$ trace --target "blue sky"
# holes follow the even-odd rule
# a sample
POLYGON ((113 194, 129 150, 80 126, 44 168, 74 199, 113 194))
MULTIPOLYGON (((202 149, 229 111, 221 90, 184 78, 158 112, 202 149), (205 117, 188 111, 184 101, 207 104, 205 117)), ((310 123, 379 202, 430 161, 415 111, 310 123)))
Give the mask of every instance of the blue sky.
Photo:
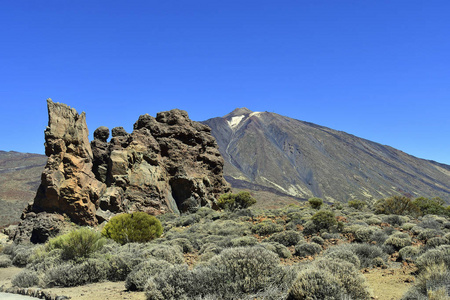
POLYGON ((450 164, 450 1, 383 0, 371 1, 302 0, 290 1, 210 1, 101 1, 84 1, 24 1, 2 1, 0 12, 0 125, 1 131, 0 150, 44 153, 44 130, 47 123, 46 98, 65 103, 87 114, 87 122, 91 133, 99 126, 122 126, 130 132, 139 115, 177 108, 186 110, 192 119, 199 121, 226 114, 237 107, 246 107, 254 111, 269 111, 340 130, 396 148, 415 156, 450 164))

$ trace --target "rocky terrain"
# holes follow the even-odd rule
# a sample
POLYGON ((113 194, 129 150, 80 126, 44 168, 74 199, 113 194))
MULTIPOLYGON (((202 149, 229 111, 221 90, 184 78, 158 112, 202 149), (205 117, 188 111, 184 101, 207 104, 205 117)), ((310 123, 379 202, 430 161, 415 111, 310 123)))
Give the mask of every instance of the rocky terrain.
POLYGON ((202 206, 214 207, 217 196, 230 190, 228 183, 223 178, 223 160, 208 126, 190 120, 186 111, 174 110, 157 114, 156 118, 148 115, 142 115, 134 125, 133 133, 128 133, 120 127, 112 129, 112 138, 108 143, 109 129, 103 126, 94 131, 95 140, 89 143, 85 112, 78 114, 75 109, 63 104, 55 103, 49 98, 48 103, 49 124, 45 132, 45 153, 49 158, 42 174, 42 180, 33 202, 25 211, 18 229, 10 233, 16 240, 44 241, 50 236, 58 233, 61 223, 66 218, 78 224, 94 226, 121 212, 143 211, 155 215, 171 212, 179 213, 197 209, 202 206))
POLYGON ((397 194, 402 194, 411 196, 440 197, 449 203, 450 199, 450 166, 414 157, 396 149, 367 140, 339 131, 314 124, 293 119, 270 112, 253 112, 245 108, 240 108, 224 116, 207 120, 203 123, 211 127, 212 132, 218 143, 220 151, 225 160, 224 172, 228 181, 235 187, 272 191, 300 198, 321 197, 331 202, 338 201, 345 202, 352 199, 375 200, 397 194))

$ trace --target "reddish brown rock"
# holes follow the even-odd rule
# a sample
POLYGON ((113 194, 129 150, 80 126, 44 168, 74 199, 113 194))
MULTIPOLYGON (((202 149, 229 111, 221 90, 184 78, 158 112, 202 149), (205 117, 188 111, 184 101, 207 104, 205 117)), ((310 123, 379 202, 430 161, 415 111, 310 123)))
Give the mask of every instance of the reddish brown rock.
MULTIPOLYGON (((129 135, 121 128, 113 128, 113 137, 109 144, 107 175, 104 181, 108 186, 107 191, 101 199, 97 217, 109 216, 108 211, 114 213, 122 211, 143 211, 153 214, 159 214, 167 212, 190 211, 202 206, 214 207, 216 198, 221 194, 229 191, 229 186, 223 178, 223 160, 219 152, 218 147, 207 126, 190 120, 186 112, 177 109, 157 114, 156 118, 146 115, 142 115, 135 124, 133 132, 129 135)), ((103 153, 102 155, 94 155, 94 164, 105 165, 102 159, 104 153, 102 141, 94 141, 92 145, 94 153, 103 153)), ((96 173, 98 178, 103 178, 102 174, 96 173)))
POLYGON ((49 159, 42 175, 42 181, 35 198, 31 210, 35 212, 54 212, 66 215, 76 223, 86 225, 96 225, 97 221, 95 217, 96 208, 100 197, 106 190, 106 185, 95 178, 93 171, 93 156, 88 137, 88 129, 86 123, 85 113, 79 114, 72 108, 64 104, 54 103, 49 99, 47 100, 49 121, 45 134, 45 152, 49 159))
POLYGON ((48 161, 42 176, 42 181, 33 203, 24 213, 22 222, 18 227, 17 241, 29 239, 21 233, 28 228, 43 228, 45 234, 49 223, 46 213, 54 213, 67 216, 75 223, 83 225, 96 225, 118 213, 125 212, 143 211, 153 215, 169 212, 178 212, 193 211, 202 206, 214 207, 218 196, 231 190, 223 175, 223 160, 208 126, 190 120, 186 112, 178 109, 160 113, 155 118, 148 115, 142 115, 134 125, 134 130, 130 135, 122 127, 117 127, 112 130, 112 138, 108 143, 109 129, 103 126, 94 131, 94 140, 89 144, 85 113, 80 114, 65 104, 55 103, 48 99, 49 124, 45 132, 45 148, 48 161))

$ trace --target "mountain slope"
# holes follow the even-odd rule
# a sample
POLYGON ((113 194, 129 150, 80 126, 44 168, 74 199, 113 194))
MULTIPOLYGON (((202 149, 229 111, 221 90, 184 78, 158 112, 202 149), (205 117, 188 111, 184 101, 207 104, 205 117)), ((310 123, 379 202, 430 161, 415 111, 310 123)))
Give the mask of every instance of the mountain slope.
POLYGON ((47 157, 43 155, 26 153, 0 151, 0 226, 19 221, 21 213, 27 205, 29 201, 33 200, 40 182, 40 177, 45 165, 47 161, 47 157))
POLYGON ((293 119, 273 113, 265 112, 252 112, 245 108, 240 108, 225 116, 211 119, 203 122, 212 128, 212 132, 218 143, 225 160, 225 174, 234 185, 246 185, 253 184, 275 189, 285 194, 301 198, 308 198, 313 196, 322 197, 329 201, 347 201, 353 199, 375 199, 401 193, 414 196, 441 197, 448 202, 450 194, 450 166, 417 158, 396 149, 325 127, 293 119))

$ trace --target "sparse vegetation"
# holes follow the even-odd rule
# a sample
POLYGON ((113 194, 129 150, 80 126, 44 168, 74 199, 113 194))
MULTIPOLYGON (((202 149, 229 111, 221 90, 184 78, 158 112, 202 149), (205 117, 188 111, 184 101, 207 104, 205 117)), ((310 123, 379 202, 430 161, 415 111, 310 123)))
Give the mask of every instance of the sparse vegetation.
MULTIPOLYGON (((14 245, 6 246, 0 256, 0 266, 8 267, 12 264, 26 268, 14 278, 13 284, 19 287, 77 286, 100 281, 123 281, 128 291, 145 291, 148 299, 336 299, 370 299, 370 293, 366 282, 359 270, 369 270, 377 268, 389 268, 400 263, 417 267, 417 279, 403 299, 418 299, 444 296, 445 290, 441 282, 448 272, 450 264, 450 228, 445 227, 450 223, 449 216, 428 215, 416 217, 411 215, 383 214, 374 215, 368 207, 364 208, 327 206, 327 209, 317 210, 308 203, 300 205, 268 210, 249 208, 219 211, 203 208, 183 216, 165 215, 157 216, 160 228, 166 228, 164 235, 146 241, 140 240, 143 230, 118 240, 108 239, 92 229, 78 229, 49 240, 46 245, 36 246, 14 245), (131 242, 134 235, 139 237, 137 241, 131 242)), ((116 224, 110 228, 122 228, 116 224)))

